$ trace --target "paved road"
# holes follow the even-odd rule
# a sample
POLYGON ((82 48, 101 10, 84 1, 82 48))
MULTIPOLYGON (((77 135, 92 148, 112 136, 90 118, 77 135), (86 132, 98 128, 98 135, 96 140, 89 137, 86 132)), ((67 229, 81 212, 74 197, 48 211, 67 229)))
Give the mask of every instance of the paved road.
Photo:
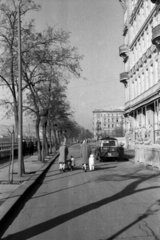
POLYGON ((59 172, 57 162, 52 166, 44 178, 37 184, 35 188, 28 197, 16 211, 7 224, 5 229, 0 229, 0 232, 3 240, 11 239, 14 240, 24 240, 28 239, 47 240, 103 240, 109 239, 138 240, 155 240, 160 239, 160 174, 156 172, 145 170, 141 167, 135 165, 130 162, 104 162, 96 164, 96 171, 83 173, 80 166, 81 162, 78 145, 69 149, 76 158, 76 167, 74 171, 68 171, 64 173, 59 172))

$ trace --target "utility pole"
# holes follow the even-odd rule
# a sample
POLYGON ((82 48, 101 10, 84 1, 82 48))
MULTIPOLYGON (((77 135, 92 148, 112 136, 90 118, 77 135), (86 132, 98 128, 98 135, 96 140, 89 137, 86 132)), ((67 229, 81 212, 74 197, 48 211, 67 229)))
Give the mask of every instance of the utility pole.
POLYGON ((18 13, 18 89, 19 87, 18 96, 18 153, 19 169, 18 173, 21 178, 22 174, 22 163, 23 159, 22 150, 22 128, 23 130, 22 123, 23 125, 22 120, 22 79, 21 56, 21 25, 20 8, 20 2, 19 0, 18 13))

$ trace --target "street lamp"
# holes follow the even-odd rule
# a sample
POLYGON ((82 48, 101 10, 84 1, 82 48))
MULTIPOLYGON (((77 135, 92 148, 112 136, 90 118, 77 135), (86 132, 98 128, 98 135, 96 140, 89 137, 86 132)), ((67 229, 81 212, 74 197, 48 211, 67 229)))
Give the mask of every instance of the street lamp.
POLYGON ((19 91, 18 96, 18 153, 19 169, 18 173, 21 178, 22 174, 22 164, 23 160, 22 149, 22 115, 22 74, 21 69, 22 71, 21 64, 21 25, 20 8, 20 3, 19 1, 18 12, 18 87, 19 91))

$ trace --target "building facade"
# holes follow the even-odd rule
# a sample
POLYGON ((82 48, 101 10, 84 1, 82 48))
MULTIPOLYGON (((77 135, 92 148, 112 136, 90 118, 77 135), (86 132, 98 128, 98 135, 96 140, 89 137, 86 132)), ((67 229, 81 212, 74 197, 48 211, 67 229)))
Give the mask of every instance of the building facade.
POLYGON ((119 55, 123 58, 124 64, 124 71, 120 75, 120 82, 124 83, 125 91, 125 110, 124 114, 125 118, 126 135, 131 139, 132 146, 138 142, 141 142, 147 144, 154 144, 159 142, 160 134, 160 10, 160 1, 152 0, 119 0, 124 10, 124 29, 123 27, 124 44, 119 47, 119 55))
POLYGON ((118 128, 124 129, 124 110, 119 109, 111 110, 103 110, 99 109, 93 111, 93 126, 94 138, 96 139, 100 137, 101 136, 113 136, 115 132, 115 129, 118 128))

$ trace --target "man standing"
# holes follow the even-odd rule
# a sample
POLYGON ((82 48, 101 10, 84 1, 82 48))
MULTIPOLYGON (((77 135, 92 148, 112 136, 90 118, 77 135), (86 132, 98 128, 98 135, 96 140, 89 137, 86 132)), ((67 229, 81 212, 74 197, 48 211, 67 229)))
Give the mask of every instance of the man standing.
POLYGON ((86 173, 87 169, 88 163, 89 162, 89 158, 91 153, 91 149, 88 143, 87 144, 87 140, 84 140, 82 145, 81 148, 82 163, 82 168, 86 173))
POLYGON ((34 151, 34 145, 32 141, 30 140, 28 144, 29 152, 30 156, 33 155, 34 151))

